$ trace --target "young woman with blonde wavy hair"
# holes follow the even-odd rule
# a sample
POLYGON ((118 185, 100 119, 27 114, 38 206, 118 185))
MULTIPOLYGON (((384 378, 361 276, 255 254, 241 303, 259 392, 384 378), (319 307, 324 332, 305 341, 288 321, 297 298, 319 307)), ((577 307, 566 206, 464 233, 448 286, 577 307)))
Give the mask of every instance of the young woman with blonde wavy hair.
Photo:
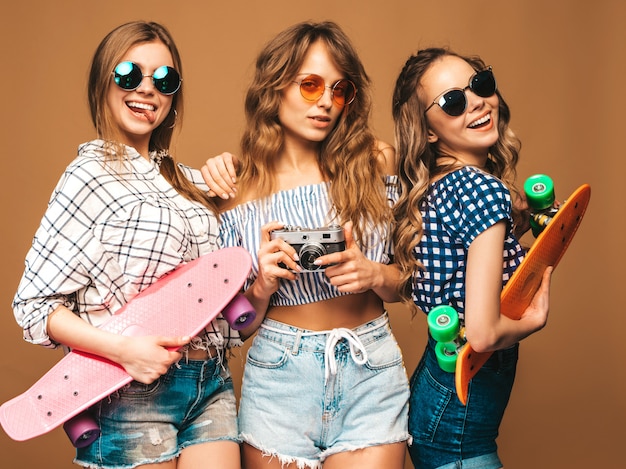
POLYGON ((525 253, 517 238, 527 229, 522 202, 514 186, 520 143, 509 126, 510 112, 496 85, 493 71, 480 58, 461 56, 447 49, 431 48, 422 50, 408 59, 397 80, 393 98, 393 113, 399 163, 400 197, 394 209, 397 224, 395 234, 395 259, 401 269, 401 294, 412 310, 427 313, 438 305, 452 306, 458 313, 468 341, 476 351, 496 351, 471 382, 467 406, 461 404, 455 393, 454 373, 443 371, 437 363, 434 338, 430 337, 424 355, 411 379, 409 430, 413 440, 409 450, 416 468, 440 468, 473 467, 486 469, 502 467, 497 453, 496 436, 514 382, 519 341, 544 327, 547 322, 551 268, 546 270, 541 288, 520 320, 515 322, 500 314, 500 292, 521 261, 525 253))
MULTIPOLYGON (((245 98, 246 126, 242 141, 236 197, 227 199, 221 217, 221 240, 224 245, 242 245, 254 254, 253 270, 245 292, 257 309, 257 321, 244 335, 258 331, 249 350, 244 374, 239 417, 245 467, 310 468, 403 468, 406 440, 408 383, 400 351, 391 330, 382 300, 397 300, 398 269, 391 264, 390 235, 392 216, 390 204, 396 197, 394 149, 376 140, 369 126, 371 103, 370 82, 351 42, 334 22, 305 23, 294 25, 270 40, 257 58, 255 75, 245 98), (331 240, 326 254, 316 259, 298 255, 299 249, 327 231, 331 240), (345 250, 334 249, 342 244, 335 236, 345 237, 345 250), (298 243, 284 239, 294 234, 298 243)), ((217 194, 233 192, 234 188, 225 164, 233 155, 209 160, 203 171, 217 194)))
MULTIPOLYGON (((176 163, 169 151, 173 131, 182 124, 183 85, 181 59, 171 34, 162 24, 135 20, 116 27, 102 39, 92 59, 87 94, 97 138, 82 144, 57 184, 26 258, 26 267, 13 302, 15 316, 28 342, 51 348, 64 347, 94 354, 120 364, 134 380, 90 409, 100 428, 100 436, 89 445, 77 449, 76 464, 91 468, 199 468, 240 469, 240 458, 235 397, 225 349, 242 344, 238 334, 220 316, 195 337, 128 336, 109 333, 99 327, 142 291, 179 266, 217 249, 218 224, 216 204, 208 195, 200 172, 176 163)), ((158 314, 176 314, 176 310, 158 314)))

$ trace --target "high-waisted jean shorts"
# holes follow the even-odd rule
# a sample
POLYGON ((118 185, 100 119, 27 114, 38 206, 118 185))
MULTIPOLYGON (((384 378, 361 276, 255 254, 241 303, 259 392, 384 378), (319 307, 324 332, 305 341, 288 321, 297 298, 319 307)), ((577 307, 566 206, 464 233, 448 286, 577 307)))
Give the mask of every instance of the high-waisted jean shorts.
POLYGON ((411 387, 409 431, 413 438, 409 451, 415 469, 479 469, 496 469, 503 466, 498 456, 496 441, 500 424, 509 399, 515 376, 518 356, 518 345, 505 350, 495 352, 470 383, 467 406, 463 406, 456 395, 454 374, 443 371, 438 365, 434 351, 435 341, 430 337, 425 353, 411 379, 411 387))
POLYGON ((226 362, 216 358, 208 360, 183 360, 169 368, 168 372, 150 385, 133 382, 99 403, 93 409, 93 413, 100 426, 101 436, 88 447, 77 449, 76 463, 89 468, 133 468, 139 465, 162 462, 176 458, 184 448, 196 444, 222 440, 239 442, 235 400, 232 379, 226 362))
POLYGON ((243 381, 239 417, 241 439, 269 456, 276 457, 283 463, 297 462, 299 467, 319 468, 326 457, 338 453, 373 446, 408 441, 407 423, 409 388, 401 352, 390 328, 387 316, 385 315, 354 329, 337 329, 322 332, 299 329, 270 319, 265 319, 248 352, 243 381))

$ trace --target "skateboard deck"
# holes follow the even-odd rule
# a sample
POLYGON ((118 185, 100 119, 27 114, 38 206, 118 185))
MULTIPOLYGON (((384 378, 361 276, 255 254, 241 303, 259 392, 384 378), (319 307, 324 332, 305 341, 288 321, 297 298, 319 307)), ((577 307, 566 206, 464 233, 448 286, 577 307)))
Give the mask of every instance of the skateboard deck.
MULTIPOLYGON (((523 261, 506 284, 501 294, 501 314, 516 320, 520 318, 531 302, 540 285, 545 269, 550 266, 556 267, 572 240, 581 222, 590 199, 591 189, 587 183, 577 189, 561 206, 554 217, 547 226, 539 235, 527 253, 523 261)), ((476 374, 493 353, 491 352, 479 353, 473 350, 470 344, 466 343, 459 352, 456 364, 455 379, 456 390, 459 399, 465 406, 467 402, 469 382, 476 374)))
MULTIPOLYGON (((141 292, 100 327, 106 331, 131 336, 163 335, 168 336, 195 336, 221 312, 234 329, 240 329, 254 320, 255 313, 251 306, 239 292, 250 270, 251 264, 250 254, 242 248, 234 247, 219 250, 196 259, 175 269, 141 292)), ((71 351, 54 366, 28 390, 0 406, 0 424, 12 439, 22 441, 47 433, 82 412, 133 380, 121 366, 104 358, 79 351, 71 351)), ((69 437, 75 438, 66 427, 69 437)))

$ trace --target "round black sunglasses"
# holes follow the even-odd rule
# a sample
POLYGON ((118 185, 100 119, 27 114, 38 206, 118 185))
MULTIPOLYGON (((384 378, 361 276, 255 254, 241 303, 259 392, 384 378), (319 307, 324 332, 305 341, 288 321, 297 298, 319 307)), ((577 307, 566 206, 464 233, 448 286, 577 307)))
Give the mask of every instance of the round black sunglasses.
POLYGON ((496 92, 497 86, 491 65, 488 68, 475 73, 470 79, 468 86, 464 88, 456 88, 448 90, 439 95, 426 109, 424 114, 436 104, 447 114, 454 117, 462 115, 465 111, 467 107, 467 98, 465 93, 468 89, 478 96, 485 98, 493 96, 496 92))

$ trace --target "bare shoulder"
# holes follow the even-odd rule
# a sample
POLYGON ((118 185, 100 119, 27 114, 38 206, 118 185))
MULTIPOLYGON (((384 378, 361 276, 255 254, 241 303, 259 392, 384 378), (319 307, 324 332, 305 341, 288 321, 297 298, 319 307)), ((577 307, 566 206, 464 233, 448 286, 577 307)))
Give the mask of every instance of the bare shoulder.
POLYGON ((396 153, 395 149, 392 145, 381 140, 376 140, 376 153, 379 163, 383 169, 385 174, 389 175, 393 175, 397 174, 397 164, 396 153))

